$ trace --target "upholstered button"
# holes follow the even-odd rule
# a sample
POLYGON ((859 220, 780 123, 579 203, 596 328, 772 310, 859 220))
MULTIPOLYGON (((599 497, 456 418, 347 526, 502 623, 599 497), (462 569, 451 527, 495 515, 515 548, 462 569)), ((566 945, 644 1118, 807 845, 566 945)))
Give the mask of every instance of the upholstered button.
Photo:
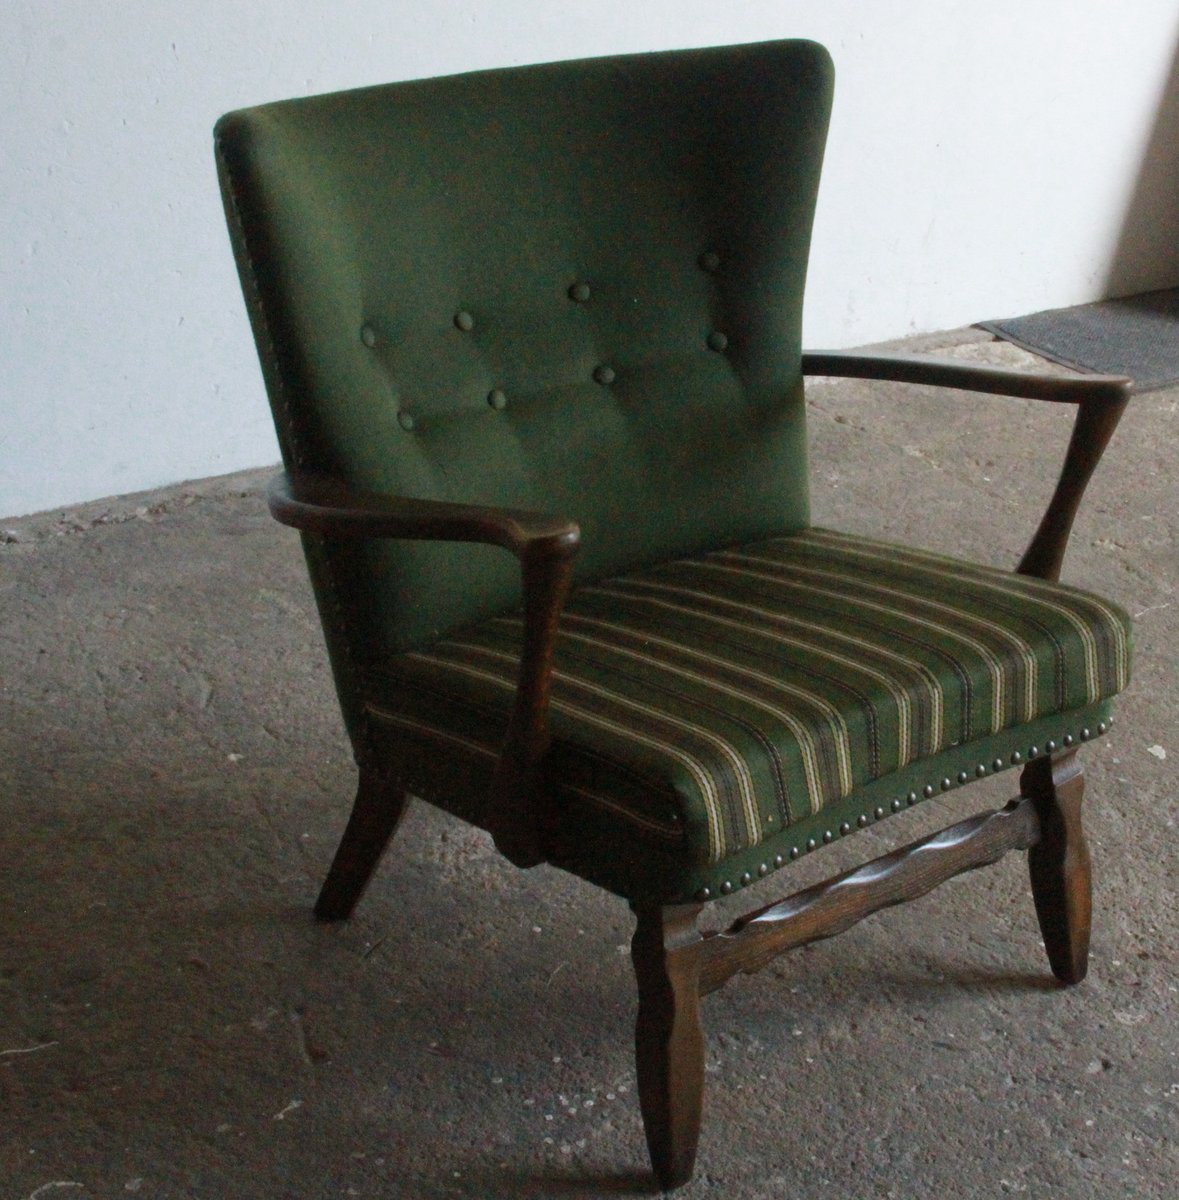
POLYGON ((726 335, 719 331, 713 331, 708 335, 707 342, 709 348, 717 352, 724 351, 728 345, 728 339, 726 335))
POLYGON ((467 332, 471 331, 474 327, 475 322, 473 317, 468 311, 461 310, 454 315, 454 324, 460 331, 467 332))
POLYGON ((568 294, 569 298, 578 303, 583 303, 589 300, 591 293, 589 285, 583 282, 579 282, 572 285, 568 290, 568 294))
POLYGON ((365 346, 371 348, 375 346, 377 339, 376 333, 372 326, 368 324, 363 324, 360 330, 360 339, 365 346))
POLYGON ((616 378, 614 370, 607 365, 600 365, 593 370, 593 379, 598 383, 604 386, 612 384, 616 378))
POLYGON ((720 255, 713 251, 709 251, 701 254, 698 259, 698 264, 703 271, 710 272, 714 272, 719 268, 720 262, 720 255))
POLYGON ((403 410, 398 415, 398 422, 402 428, 408 431, 412 431, 415 426, 415 421, 413 415, 409 411, 403 410))
POLYGON ((506 393, 501 389, 497 388, 490 391, 487 396, 487 402, 491 408, 497 411, 501 411, 505 409, 508 403, 506 393))

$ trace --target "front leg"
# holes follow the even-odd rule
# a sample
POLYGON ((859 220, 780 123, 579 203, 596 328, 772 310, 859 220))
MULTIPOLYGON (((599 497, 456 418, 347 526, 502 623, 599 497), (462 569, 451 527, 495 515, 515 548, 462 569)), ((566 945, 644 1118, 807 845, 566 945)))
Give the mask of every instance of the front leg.
POLYGON ((632 941, 632 960, 638 984, 639 1006, 636 1027, 636 1060, 640 1103, 651 1161, 660 1183, 666 1191, 686 1183, 692 1176, 700 1127, 704 1073, 704 1041, 699 1012, 700 934, 695 927, 701 904, 672 905, 634 904, 637 926, 632 941))
POLYGON ((1090 858, 1081 823, 1081 806, 1084 787, 1083 770, 1075 749, 1055 756, 1036 759, 1025 768, 1021 778, 1021 794, 1034 800, 1040 820, 1041 838, 1029 851, 1029 872, 1038 919, 1053 973, 1066 985, 1079 983, 1086 975, 1091 925, 1091 879, 1090 858))

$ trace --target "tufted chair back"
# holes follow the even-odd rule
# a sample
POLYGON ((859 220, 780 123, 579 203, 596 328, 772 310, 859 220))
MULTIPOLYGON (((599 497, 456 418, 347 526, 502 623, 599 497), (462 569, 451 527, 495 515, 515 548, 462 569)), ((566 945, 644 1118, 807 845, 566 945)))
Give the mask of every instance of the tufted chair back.
MULTIPOLYGON (((577 520, 583 531, 578 578, 597 578, 638 564, 803 526, 808 520, 799 324, 809 239, 830 101, 832 66, 824 49, 808 42, 781 43, 559 63, 383 86, 229 113, 218 125, 216 142, 226 205, 286 466, 324 472, 369 491, 542 510, 577 520)), ((310 537, 306 546, 338 675, 345 667, 345 633, 393 651, 419 646, 457 626, 519 602, 519 571, 507 554, 483 547, 383 541, 327 544, 310 537)))

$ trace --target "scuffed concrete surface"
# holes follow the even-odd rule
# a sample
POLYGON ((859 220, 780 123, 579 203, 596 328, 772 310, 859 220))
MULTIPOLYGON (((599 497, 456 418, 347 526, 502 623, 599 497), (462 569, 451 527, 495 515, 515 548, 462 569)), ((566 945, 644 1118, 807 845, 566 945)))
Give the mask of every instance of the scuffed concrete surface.
MULTIPOLYGON (((0 1198, 34 1198, 598 1197, 650 1191, 631 1061, 630 915, 622 903, 545 867, 521 874, 498 857, 484 836, 421 804, 414 807, 352 923, 317 927, 309 909, 350 804, 353 775, 296 538, 265 515, 262 471, 0 524, 0 798, 0 1198)), ((697 1179, 679 1195, 689 1198, 1174 1197, 1179 1186, 1179 919, 1176 915, 1177 640, 1177 391, 1136 399, 1091 488, 1065 571, 1136 613, 1137 673, 1109 739, 1089 751, 1088 825, 1098 878, 1091 977, 1068 992, 1051 986, 1019 855, 735 982, 705 1002, 709 1082, 697 1179)), ((1033 529, 1067 437, 1067 415, 1046 404, 819 380, 811 388, 816 520, 1011 564, 1033 529)), ((848 840, 746 897, 760 902, 1007 797, 1010 775, 848 840)), ((907 344, 985 361, 1032 364, 1031 356, 972 331, 907 344)))

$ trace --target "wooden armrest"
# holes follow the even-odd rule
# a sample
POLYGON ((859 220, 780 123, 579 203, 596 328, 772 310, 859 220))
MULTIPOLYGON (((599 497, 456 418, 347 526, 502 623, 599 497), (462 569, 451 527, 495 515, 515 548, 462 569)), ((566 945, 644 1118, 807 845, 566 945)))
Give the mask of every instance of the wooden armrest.
POLYGON ((469 542, 497 545, 514 553, 521 560, 524 606, 524 635, 514 705, 491 789, 489 827, 498 848, 515 864, 528 867, 544 860, 540 823, 541 766, 549 745, 548 715, 557 627, 571 580, 572 561, 580 543, 580 528, 572 521, 524 511, 361 493, 330 477, 300 473, 281 473, 271 482, 268 492, 269 509, 276 520, 304 531, 337 538, 396 538, 469 542))
POLYGON ((898 354, 883 354, 853 351, 813 351, 802 354, 803 375, 872 379, 965 390, 1073 404, 1096 403, 1124 404, 1132 393, 1133 381, 1126 377, 1101 375, 1060 376, 1018 371, 964 362, 954 359, 898 354))
POLYGON ((1059 577, 1072 525, 1086 488, 1132 394, 1134 382, 1126 377, 1098 375, 1065 377, 1017 371, 913 355, 874 354, 851 351, 817 351, 802 354, 802 374, 883 380, 1075 404, 1079 407, 1058 483, 1037 529, 1017 568, 1017 572, 1054 580, 1059 577))
POLYGON ((576 552, 581 534, 576 522, 527 511, 417 499, 360 492, 331 477, 301 472, 281 472, 269 483, 268 503, 271 514, 282 523, 305 531, 338 538, 394 538, 469 542, 498 545, 521 558, 526 556, 567 557, 576 552))

